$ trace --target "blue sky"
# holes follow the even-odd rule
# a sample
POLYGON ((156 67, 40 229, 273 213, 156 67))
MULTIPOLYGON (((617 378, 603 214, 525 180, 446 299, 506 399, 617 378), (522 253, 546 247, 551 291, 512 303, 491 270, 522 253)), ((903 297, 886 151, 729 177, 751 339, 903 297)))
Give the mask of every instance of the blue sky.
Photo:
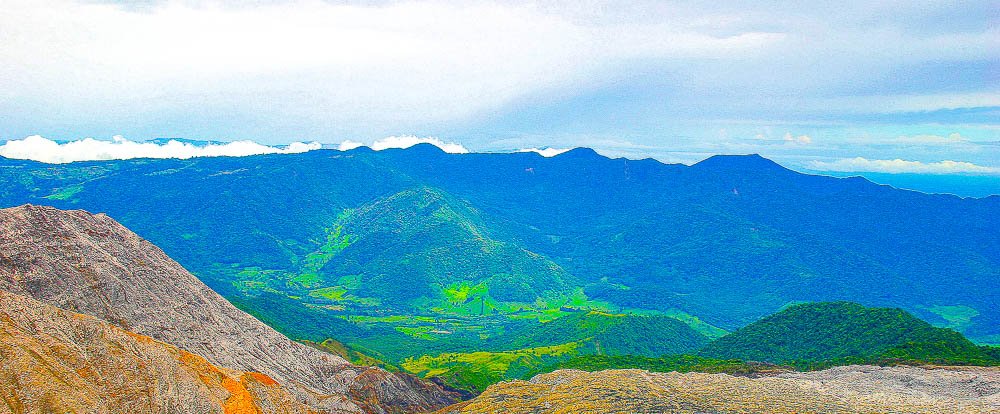
POLYGON ((668 162, 693 162, 715 153, 760 153, 790 166, 813 170, 1000 174, 1000 9, 989 1, 787 2, 650 1, 454 2, 269 1, 249 2, 7 0, 0 16, 0 140, 15 140, 36 134, 59 140, 176 137, 213 140, 251 140, 270 145, 308 140, 334 144, 347 140, 369 143, 387 136, 413 135, 460 143, 472 151, 494 151, 533 147, 590 146, 609 156, 655 157, 668 162))

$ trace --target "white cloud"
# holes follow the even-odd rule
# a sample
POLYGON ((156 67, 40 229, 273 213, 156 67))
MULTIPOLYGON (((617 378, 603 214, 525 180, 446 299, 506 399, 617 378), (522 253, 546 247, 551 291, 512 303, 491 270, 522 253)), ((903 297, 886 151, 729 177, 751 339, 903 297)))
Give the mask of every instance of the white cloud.
MULTIPOLYGON (((710 122, 715 119, 842 120, 888 112, 926 111, 936 119, 992 125, 989 115, 933 114, 936 109, 1000 105, 1000 91, 986 80, 1000 54, 1000 32, 990 19, 990 2, 980 1, 957 7, 946 2, 757 2, 561 0, 470 1, 436 0, 373 1, 339 0, 196 1, 186 0, 2 0, 0 12, 0 137, 49 136, 194 136, 218 139, 237 136, 273 144, 289 136, 343 138, 384 136, 403 131, 471 137, 464 144, 481 149, 486 140, 515 135, 549 134, 575 126, 589 134, 625 137, 645 144, 677 147, 673 125, 686 120, 710 122)), ((811 139, 824 145, 840 139, 818 129, 810 129, 811 139)), ((509 149, 543 145, 578 146, 586 143, 541 141, 505 147, 509 149)), ((851 152, 837 156, 895 157, 908 154, 851 152)), ((921 159, 968 159, 955 153, 921 159)), ((747 135, 729 131, 731 137, 704 136, 719 141, 747 135)), ((919 131, 903 127, 885 137, 919 131)), ((973 142, 985 138, 962 131, 973 142)), ((765 135, 778 143, 780 132, 765 135)))
POLYGON ((807 145, 812 143, 812 138, 807 135, 802 135, 795 137, 789 131, 784 135, 783 139, 785 142, 789 142, 799 144, 807 145))
POLYGON ((268 146, 249 141, 236 141, 219 144, 198 145, 169 139, 166 143, 140 142, 131 141, 118 136, 114 137, 112 141, 106 141, 90 138, 64 143, 60 143, 35 135, 19 140, 12 140, 0 145, 0 156, 15 159, 25 159, 49 163, 65 163, 77 161, 130 159, 135 158, 174 158, 185 159, 194 157, 243 156, 265 154, 282 154, 299 153, 318 149, 322 146, 317 142, 310 143, 295 142, 283 148, 268 146))
MULTIPOLYGON (((408 148, 418 144, 424 143, 433 145, 448 153, 461 154, 470 152, 467 148, 458 143, 446 142, 434 137, 419 137, 412 135, 403 135, 401 136, 390 136, 375 141, 367 146, 374 150, 379 151, 390 148, 403 149, 408 148)), ((341 151, 346 151, 366 145, 357 141, 346 140, 339 144, 338 149, 341 151)))
POLYGON ((810 169, 821 171, 854 172, 875 172, 896 174, 901 173, 936 174, 1000 174, 1000 168, 984 166, 966 162, 948 160, 928 163, 898 159, 889 160, 877 159, 868 159, 861 157, 846 158, 828 162, 820 161, 813 161, 807 164, 810 169))
POLYGON ((520 149, 515 152, 534 152, 539 154, 545 157, 552 157, 570 150, 572 148, 559 148, 546 147, 542 148, 532 148, 520 149))
POLYGON ((350 140, 345 140, 339 144, 338 149, 340 151, 346 151, 351 150, 365 145, 363 143, 350 140))
POLYGON ((330 128, 390 125, 390 129, 417 123, 454 120, 489 111, 531 94, 563 88, 585 88, 616 75, 640 60, 676 58, 720 58, 755 53, 782 38, 783 34, 748 30, 721 35, 676 22, 600 22, 571 15, 582 6, 489 2, 388 2, 384 4, 342 3, 313 0, 258 2, 252 6, 236 6, 222 2, 161 1, 139 10, 99 2, 66 0, 6 0, 0 18, 0 76, 0 102, 27 102, 73 110, 58 116, 86 120, 110 114, 153 120, 165 111, 182 111, 195 105, 203 112, 237 111, 246 117, 323 123, 330 128))

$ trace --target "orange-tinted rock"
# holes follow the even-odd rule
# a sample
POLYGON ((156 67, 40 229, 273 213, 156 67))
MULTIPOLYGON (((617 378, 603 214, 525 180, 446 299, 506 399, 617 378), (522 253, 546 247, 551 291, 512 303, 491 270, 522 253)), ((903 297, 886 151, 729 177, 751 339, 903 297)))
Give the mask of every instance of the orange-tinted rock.
POLYGON ((126 331, 99 319, 63 310, 22 296, 0 291, 0 395, 5 404, 0 405, 0 412, 35 413, 74 412, 131 413, 178 412, 220 413, 302 413, 311 412, 272 380, 256 381, 264 375, 223 370, 198 356, 145 336, 126 331))

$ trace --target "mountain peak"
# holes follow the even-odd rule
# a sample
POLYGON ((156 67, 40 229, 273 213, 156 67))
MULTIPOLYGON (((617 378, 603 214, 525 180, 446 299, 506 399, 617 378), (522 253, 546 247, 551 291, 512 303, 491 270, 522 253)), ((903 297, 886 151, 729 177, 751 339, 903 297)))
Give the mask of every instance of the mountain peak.
POLYGON ((431 143, 421 142, 406 148, 407 152, 411 153, 430 154, 445 154, 446 152, 441 148, 431 143))
POLYGON ((778 164, 773 161, 758 154, 748 154, 744 155, 715 155, 708 158, 693 165, 693 167, 717 170, 763 171, 791 171, 786 168, 778 164))
POLYGON ((376 203, 380 209, 395 209, 406 210, 412 206, 418 206, 425 209, 429 207, 437 208, 443 205, 449 206, 454 205, 458 206, 463 204, 457 199, 438 188, 427 186, 420 186, 405 190, 385 198, 376 203))
POLYGON ((556 155, 556 157, 566 159, 574 158, 577 159, 588 159, 605 158, 593 149, 588 147, 577 147, 563 153, 556 155))
POLYGON ((380 199, 360 207, 352 215, 351 223, 364 224, 358 227, 351 226, 357 237, 367 237, 370 232, 392 230, 396 235, 417 231, 421 231, 444 223, 457 224, 463 229, 478 232, 485 227, 478 212, 467 203, 437 188, 426 186, 418 186, 380 199))

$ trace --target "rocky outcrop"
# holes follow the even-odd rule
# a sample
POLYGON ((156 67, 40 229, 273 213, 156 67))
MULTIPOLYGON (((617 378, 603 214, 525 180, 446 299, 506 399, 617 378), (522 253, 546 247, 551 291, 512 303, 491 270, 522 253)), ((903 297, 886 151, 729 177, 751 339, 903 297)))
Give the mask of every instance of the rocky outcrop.
POLYGON ((375 368, 357 367, 340 358, 292 341, 226 301, 154 246, 103 214, 94 215, 83 211, 63 211, 48 207, 26 205, 0 211, 0 289, 37 300, 67 310, 97 317, 127 330, 175 345, 184 350, 204 357, 212 364, 230 369, 263 373, 290 389, 300 401, 326 412, 409 412, 433 410, 456 400, 438 386, 375 368))
POLYGON ((444 409, 440 413, 562 413, 567 412, 613 413, 654 412, 689 413, 719 412, 724 413, 875 413, 895 412, 916 413, 1000 413, 1000 369, 978 367, 946 368, 847 366, 820 371, 801 373, 785 373, 772 377, 750 378, 719 374, 689 373, 655 373, 639 370, 609 370, 590 373, 576 370, 562 370, 536 376, 529 381, 514 381, 495 384, 476 398, 444 409))
POLYGON ((240 372, 217 367, 201 357, 149 337, 126 331, 97 318, 67 311, 18 295, 0 291, 0 402, 0 413, 154 413, 306 413, 311 412, 268 376, 254 372, 240 372))

